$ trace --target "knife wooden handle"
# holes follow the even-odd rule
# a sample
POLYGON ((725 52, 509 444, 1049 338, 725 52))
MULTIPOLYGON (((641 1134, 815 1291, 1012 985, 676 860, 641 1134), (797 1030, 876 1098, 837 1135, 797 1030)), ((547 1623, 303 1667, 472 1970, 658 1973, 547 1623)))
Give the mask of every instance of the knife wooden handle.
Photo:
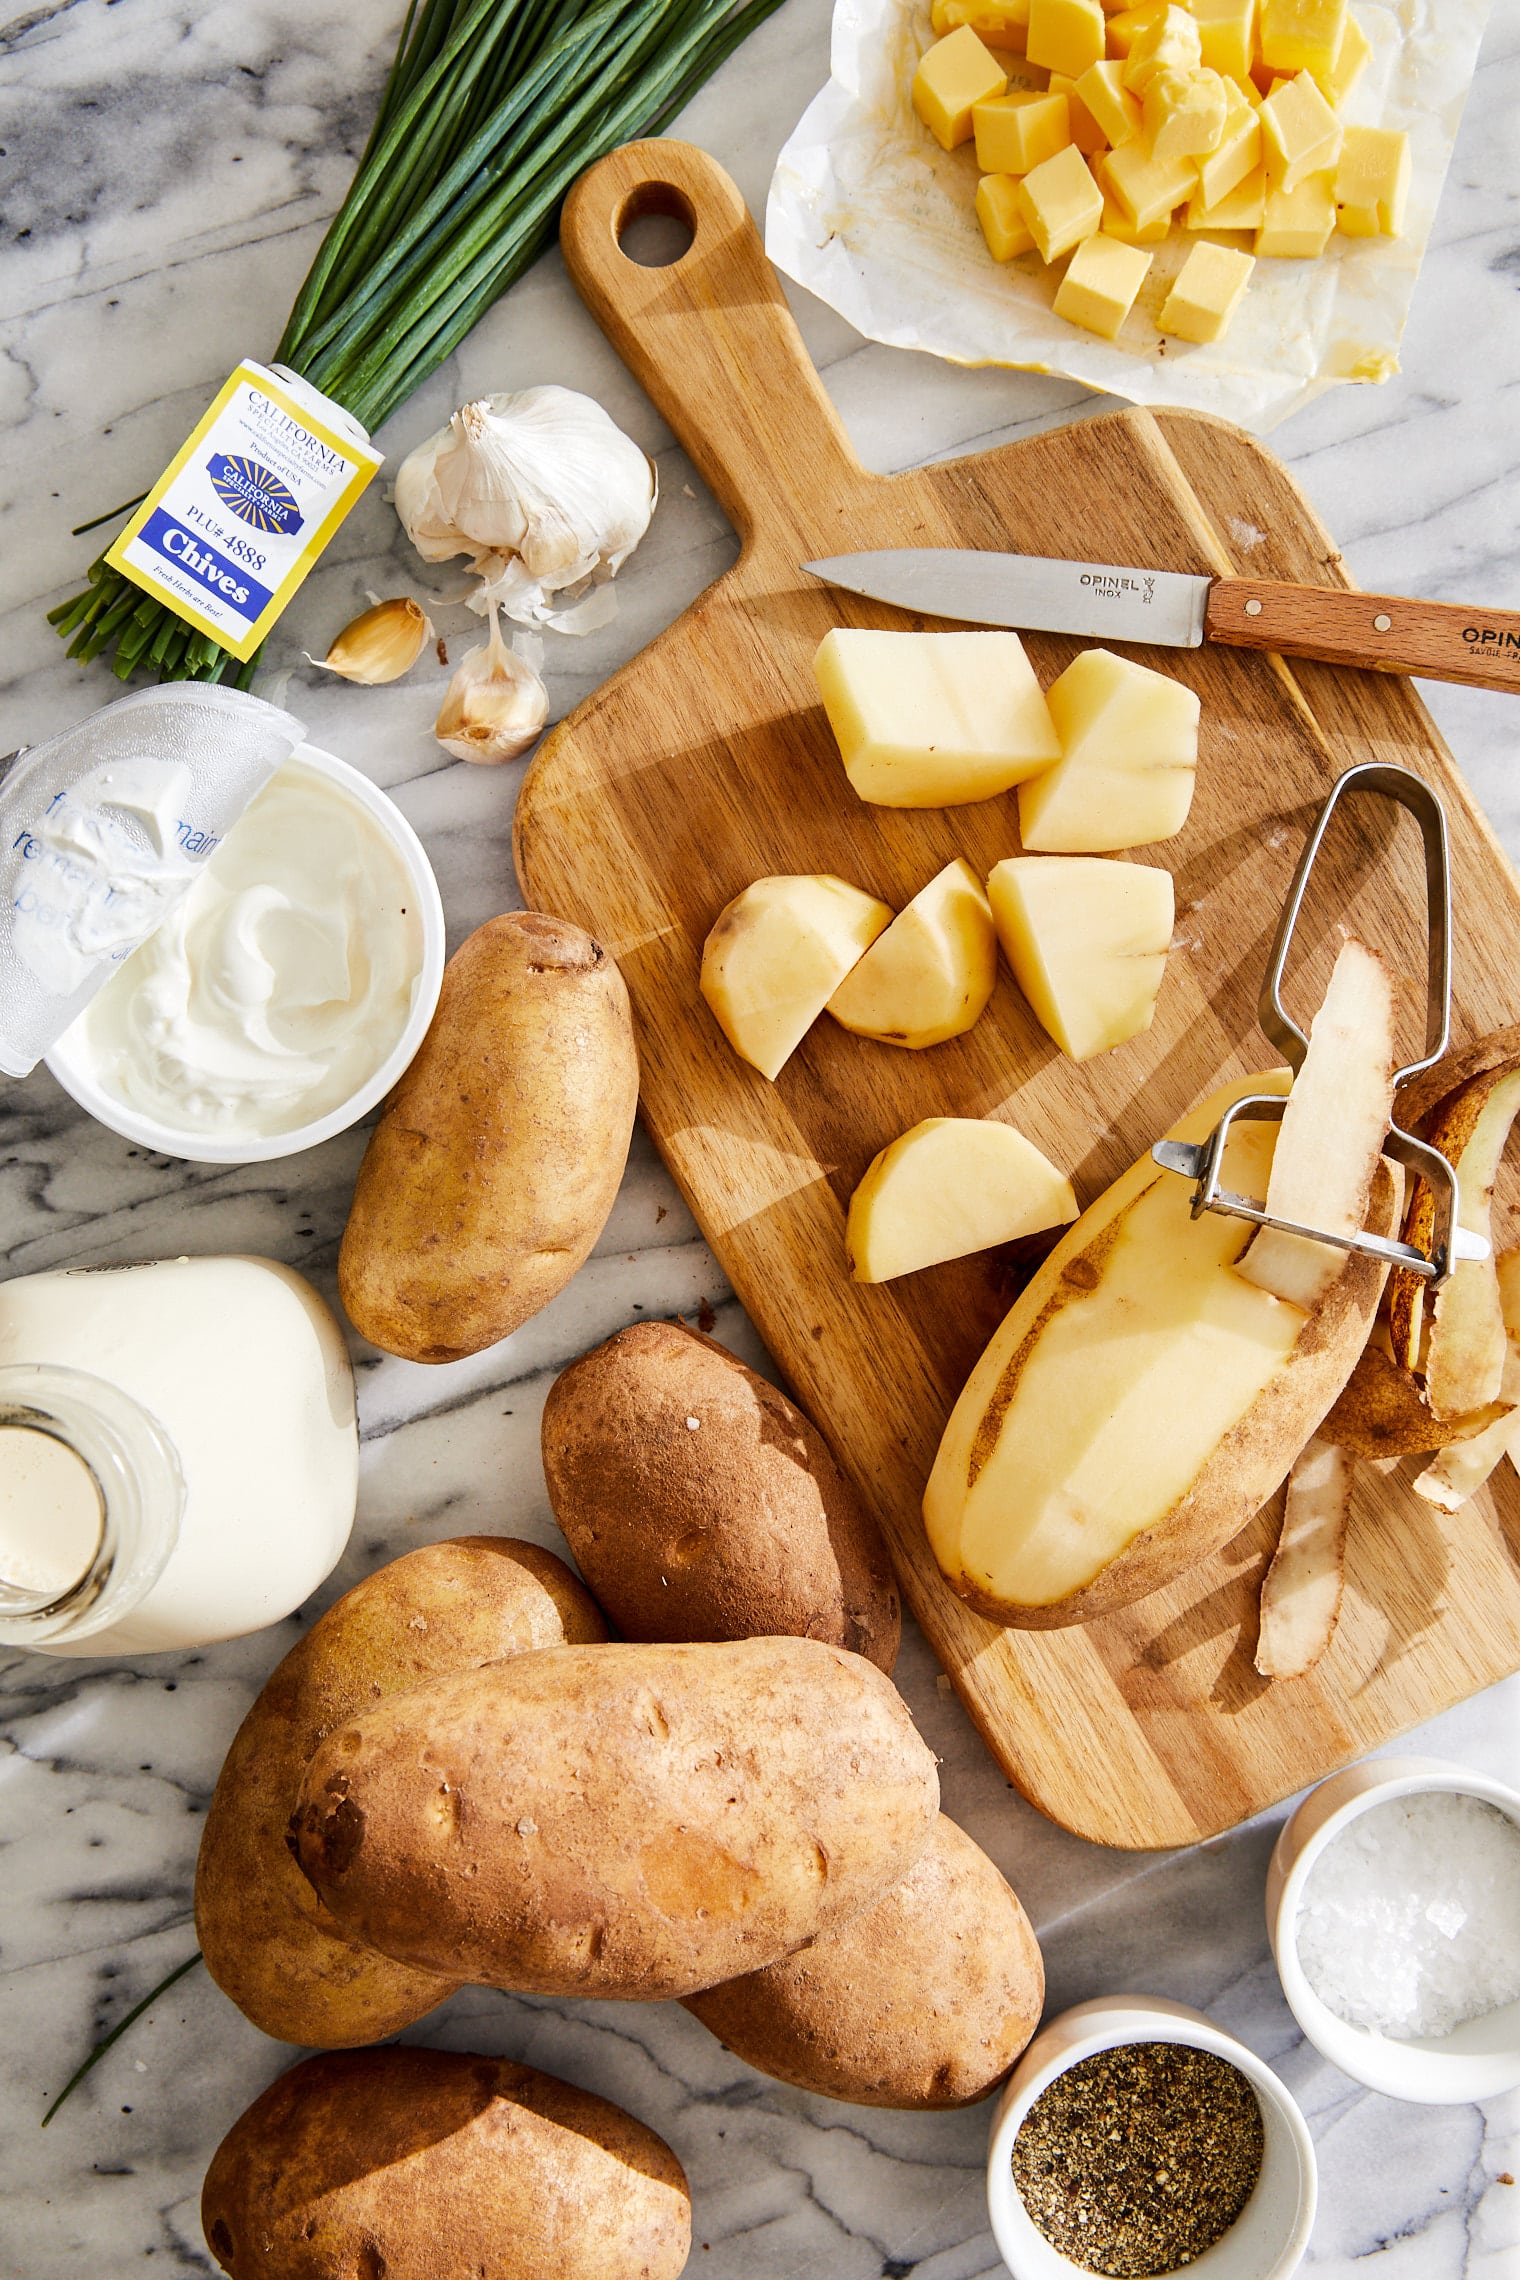
POLYGON ((1520 693, 1520 613, 1323 587, 1226 577, 1214 582, 1206 604, 1205 638, 1213 642, 1402 675, 1413 675, 1520 693))

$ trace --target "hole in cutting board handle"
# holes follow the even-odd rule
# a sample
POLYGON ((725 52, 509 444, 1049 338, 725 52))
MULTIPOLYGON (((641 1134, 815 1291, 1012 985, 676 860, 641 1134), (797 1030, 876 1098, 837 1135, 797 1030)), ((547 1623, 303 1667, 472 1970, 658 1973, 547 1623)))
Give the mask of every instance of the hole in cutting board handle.
POLYGON ((696 215, 687 196, 673 184, 649 181, 632 190, 616 216, 613 233, 622 255, 639 266, 654 268, 673 266, 689 251, 696 234, 696 215))

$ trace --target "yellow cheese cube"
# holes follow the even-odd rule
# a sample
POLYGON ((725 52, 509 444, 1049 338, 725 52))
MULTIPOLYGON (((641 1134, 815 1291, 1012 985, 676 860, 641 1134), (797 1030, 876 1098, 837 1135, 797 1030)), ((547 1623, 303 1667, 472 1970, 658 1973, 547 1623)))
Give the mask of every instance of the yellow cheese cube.
POLYGON ((1060 759, 1060 745, 1042 692, 1018 636, 1010 632, 923 632, 836 628, 825 637, 815 657, 815 671, 823 703, 853 788, 863 800, 893 808, 944 807, 993 797, 1060 759))
POLYGON ((1192 12, 1198 24, 1203 64, 1223 74, 1243 79, 1248 75, 1253 58, 1257 0, 1193 0, 1192 12))
POLYGON ((1336 208, 1332 192, 1333 176, 1326 172, 1308 176, 1290 191, 1269 188, 1254 245, 1257 255, 1278 258, 1317 258, 1323 253, 1336 224, 1336 208))
POLYGON ((978 184, 975 199, 975 210, 990 252, 996 261, 1005 262, 1034 249, 1033 236, 1017 202, 1018 180, 1011 175, 994 173, 984 176, 978 184))
POLYGON ((1106 42, 1108 57, 1124 60, 1129 57, 1136 39, 1159 21, 1165 13, 1170 0, 1141 0, 1141 4, 1110 15, 1106 24, 1106 42))
POLYGON ((1076 83, 1076 94, 1100 128, 1107 143, 1114 148, 1131 139, 1139 131, 1142 115, 1140 101, 1122 86, 1122 64, 1118 59, 1103 61, 1089 68, 1076 83))
POLYGON ((1135 139, 1098 161, 1103 183, 1130 221, 1141 228, 1170 216, 1178 204, 1192 193, 1197 183, 1197 168, 1193 160, 1180 158, 1157 163, 1141 139, 1135 139))
POLYGON ((1129 52, 1123 75, 1123 84, 1142 98, 1150 78, 1163 69, 1180 71, 1201 68, 1201 45, 1198 27, 1192 15, 1182 7, 1168 6, 1159 18, 1137 36, 1129 52))
POLYGON ((932 0, 931 21, 936 37, 943 38, 962 26, 969 26, 989 48, 1009 53, 1024 54, 1030 0, 932 0))
POLYGON ((1263 93, 1250 75, 1231 75, 1231 83, 1253 110, 1259 112, 1263 99, 1263 93))
POLYGON ((1344 31, 1348 0, 1261 0, 1259 51, 1264 65, 1280 73, 1330 72, 1344 31))
POLYGON ((1076 81, 1053 71, 1049 77, 1048 94, 1064 96, 1068 106, 1070 141, 1086 156, 1095 155, 1108 147, 1108 137, 1078 94, 1076 81))
POLYGON ((1192 71, 1161 70, 1149 77, 1143 99, 1144 132, 1154 160, 1160 164, 1174 157, 1202 158, 1218 149, 1228 114, 1224 80, 1215 72, 1200 69, 1192 71))
POLYGON ((977 163, 984 175, 1025 175, 1072 142, 1068 104, 1064 96, 1025 92, 1011 93, 974 106, 973 119, 977 163))
POLYGON ((1352 126, 1346 129, 1334 181, 1334 201, 1341 211, 1340 226, 1345 234, 1370 235, 1379 233, 1396 237, 1402 234, 1411 174, 1410 148, 1407 134, 1385 129, 1352 126), (1365 226, 1370 216, 1372 227, 1365 226))
POLYGON ((1234 99, 1218 147, 1202 159, 1199 166, 1199 188, 1205 204, 1217 204, 1243 180, 1262 167, 1262 139, 1259 119, 1254 109, 1244 102, 1232 82, 1226 82, 1227 95, 1234 99))
POLYGON ((1348 10, 1342 38, 1329 71, 1316 71, 1314 75, 1332 106, 1339 111, 1371 56, 1371 44, 1356 18, 1348 10))
POLYGON ((1031 0, 1026 52, 1029 62, 1075 79, 1094 62, 1102 59, 1105 52, 1105 22, 1100 0, 1031 0))
POLYGON ((912 98, 915 111, 944 149, 951 150, 970 139, 973 131, 972 113, 974 105, 1005 93, 1008 84, 1006 70, 969 26, 963 26, 931 46, 920 61, 913 81, 912 98))
POLYGON ((1260 115, 1263 134, 1263 155, 1269 180, 1275 186, 1291 190, 1308 175, 1334 167, 1339 156, 1343 132, 1341 123, 1312 76, 1304 73, 1277 86, 1262 104, 1260 115))
POLYGON ((1018 193, 1019 206, 1032 232, 1038 251, 1047 263, 1069 251, 1083 239, 1096 233, 1101 224, 1102 194, 1080 153, 1071 145, 1025 176, 1018 193))
POLYGON ((1254 266, 1253 256, 1202 240, 1190 250, 1156 321, 1161 331, 1201 345, 1221 339, 1246 288, 1254 266))
MULTIPOLYGON (((1264 170, 1258 166, 1212 205, 1207 205, 1201 188, 1188 203, 1184 225, 1190 230, 1230 231, 1257 231, 1262 224, 1267 193, 1264 170)), ((1256 252, 1265 250, 1258 242, 1256 252)), ((1297 197, 1296 192, 1286 196, 1297 197)))
POLYGON ((1170 234, 1171 226, 1170 210, 1141 227, 1119 205, 1110 192, 1105 191, 1101 228, 1104 235, 1130 245, 1152 246, 1164 242, 1170 234))
POLYGON ((1078 245, 1054 299, 1055 314, 1104 338, 1115 338, 1135 301, 1154 255, 1098 233, 1078 245))

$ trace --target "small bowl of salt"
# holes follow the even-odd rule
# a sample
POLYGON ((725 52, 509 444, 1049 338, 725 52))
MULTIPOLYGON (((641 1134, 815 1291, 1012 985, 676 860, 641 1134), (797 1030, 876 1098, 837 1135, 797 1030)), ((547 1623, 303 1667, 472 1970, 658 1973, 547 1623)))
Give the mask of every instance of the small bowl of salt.
POLYGON ((1355 2081, 1385 2094, 1420 2104, 1466 2103, 1520 2088, 1520 1793, 1446 1760, 1391 1757, 1355 1765, 1321 1783, 1300 1805, 1279 1836, 1266 1881, 1268 1927, 1284 1994, 1308 2041, 1355 2081))

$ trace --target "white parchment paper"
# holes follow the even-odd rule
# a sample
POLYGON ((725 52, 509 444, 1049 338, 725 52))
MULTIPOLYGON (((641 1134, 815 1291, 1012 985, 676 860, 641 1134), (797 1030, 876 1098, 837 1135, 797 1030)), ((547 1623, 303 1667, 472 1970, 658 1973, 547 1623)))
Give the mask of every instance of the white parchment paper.
MULTIPOLYGON (((933 39, 927 0, 836 0, 829 79, 780 154, 769 195, 766 241, 771 260, 873 339, 967 364, 999 364, 1063 375, 1136 402, 1200 409, 1264 432, 1333 383, 1384 380, 1398 370, 1398 348, 1474 67, 1489 0, 1355 0, 1373 54, 1346 106, 1347 122, 1405 129, 1411 138, 1412 182, 1405 235, 1398 240, 1333 237, 1318 261, 1260 260, 1225 340, 1196 347, 1159 334, 1154 319, 1193 238, 1183 231, 1159 247, 1137 304, 1117 341, 1106 342, 1055 317, 1051 303, 1065 263, 1047 271, 1033 253, 1001 266, 988 253, 972 207, 978 174, 973 147, 944 153, 912 112, 909 90, 918 59, 933 39)), ((1249 250, 1248 235, 1221 238, 1249 250)))

